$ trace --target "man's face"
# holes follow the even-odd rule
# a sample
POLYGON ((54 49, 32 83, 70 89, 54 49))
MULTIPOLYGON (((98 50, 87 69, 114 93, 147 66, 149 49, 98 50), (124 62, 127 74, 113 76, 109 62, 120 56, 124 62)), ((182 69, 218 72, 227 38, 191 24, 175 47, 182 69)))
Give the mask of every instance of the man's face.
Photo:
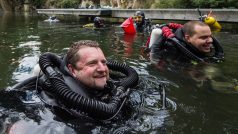
POLYGON ((92 88, 103 89, 106 83, 106 82, 109 78, 109 72, 108 68, 106 64, 106 59, 101 49, 100 48, 88 47, 84 47, 86 48, 82 48, 78 51, 78 55, 80 55, 80 59, 79 60, 76 64, 76 68, 71 67, 73 66, 68 66, 71 71, 72 74, 84 85, 92 88))
POLYGON ((139 16, 134 16, 133 19, 136 24, 141 24, 143 20, 143 16, 137 15, 139 16))
POLYGON ((213 40, 211 36, 211 31, 209 27, 210 26, 205 26, 195 25, 194 30, 195 28, 195 34, 193 36, 185 35, 185 38, 187 42, 192 44, 195 47, 201 52, 203 53, 207 53, 211 51, 212 44, 213 40))

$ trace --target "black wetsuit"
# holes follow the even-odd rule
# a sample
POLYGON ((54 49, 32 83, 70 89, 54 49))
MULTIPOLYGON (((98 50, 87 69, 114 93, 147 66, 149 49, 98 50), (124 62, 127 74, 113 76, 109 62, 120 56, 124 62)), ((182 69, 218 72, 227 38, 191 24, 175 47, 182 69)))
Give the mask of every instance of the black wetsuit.
POLYGON ((144 19, 142 23, 136 23, 136 31, 138 32, 142 32, 150 34, 151 30, 151 25, 152 27, 151 20, 149 19, 144 19))

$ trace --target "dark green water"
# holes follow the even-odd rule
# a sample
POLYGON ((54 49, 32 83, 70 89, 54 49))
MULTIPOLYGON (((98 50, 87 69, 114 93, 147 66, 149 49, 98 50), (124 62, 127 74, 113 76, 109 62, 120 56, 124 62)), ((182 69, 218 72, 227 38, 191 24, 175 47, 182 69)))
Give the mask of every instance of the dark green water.
POLYGON ((132 94, 131 99, 134 103, 135 107, 133 116, 127 120, 120 121, 116 123, 109 123, 102 124, 89 121, 81 121, 75 126, 68 123, 59 121, 52 112, 36 99, 35 103, 26 104, 14 98, 20 97, 15 95, 1 93, 0 100, 0 133, 8 132, 9 128, 14 128, 8 133, 43 133, 116 133, 126 130, 132 133, 148 133, 152 134, 163 133, 202 133, 213 134, 225 133, 229 134, 238 133, 238 103, 237 99, 238 95, 238 73, 237 69, 238 63, 238 32, 237 23, 229 24, 223 24, 224 29, 220 32, 214 34, 223 46, 225 53, 225 61, 217 64, 200 64, 187 68, 180 69, 176 67, 161 68, 161 66, 151 64, 148 58, 141 53, 141 48, 145 43, 148 37, 141 34, 134 36, 125 36, 118 24, 111 24, 107 21, 107 28, 98 30, 88 29, 82 28, 82 25, 88 22, 78 20, 70 18, 58 23, 43 22, 44 18, 29 14, 27 15, 1 14, 0 23, 0 89, 4 90, 16 83, 22 81, 31 76, 31 72, 33 68, 37 63, 39 55, 45 52, 53 52, 59 54, 64 54, 69 46, 70 42, 86 39, 95 40, 99 42, 105 54, 108 59, 113 59, 119 62, 123 62, 136 69, 140 77, 140 84, 132 94), (165 89, 169 106, 165 109, 161 109, 161 105, 158 87, 161 82, 168 83, 165 89))

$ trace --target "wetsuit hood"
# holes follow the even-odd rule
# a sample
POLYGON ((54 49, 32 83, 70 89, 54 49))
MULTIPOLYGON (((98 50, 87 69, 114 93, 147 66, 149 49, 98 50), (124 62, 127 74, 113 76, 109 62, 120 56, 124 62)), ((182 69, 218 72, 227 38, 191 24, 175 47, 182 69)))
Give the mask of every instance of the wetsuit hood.
POLYGON ((145 23, 145 16, 144 12, 140 11, 136 11, 134 15, 135 16, 141 16, 142 17, 142 21, 140 22, 136 22, 136 25, 138 28, 142 28, 145 23))

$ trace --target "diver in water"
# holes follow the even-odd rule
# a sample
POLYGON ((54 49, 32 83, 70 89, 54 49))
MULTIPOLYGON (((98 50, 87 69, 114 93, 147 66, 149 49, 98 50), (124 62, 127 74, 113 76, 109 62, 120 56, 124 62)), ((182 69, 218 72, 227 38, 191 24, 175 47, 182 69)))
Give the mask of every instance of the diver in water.
POLYGON ((44 74, 40 78, 38 83, 40 95, 45 103, 53 107, 56 112, 59 111, 60 113, 65 112, 73 117, 82 117, 82 115, 86 115, 93 118, 102 120, 114 118, 125 102, 126 97, 129 93, 129 87, 133 87, 137 84, 138 80, 138 76, 135 70, 134 70, 128 66, 118 64, 118 63, 107 61, 104 55, 97 42, 89 40, 84 40, 73 43, 68 52, 66 56, 62 59, 50 53, 43 54, 40 58, 39 63, 40 67, 44 74), (112 68, 112 70, 117 71, 123 70, 122 73, 126 73, 124 74, 129 76, 120 82, 117 80, 116 82, 109 77, 109 68, 112 68))
POLYGON ((124 31, 124 33, 129 34, 135 34, 136 32, 150 34, 152 26, 150 19, 145 18, 145 16, 144 12, 140 11, 136 11, 133 17, 130 17, 125 20, 120 26, 124 31))
POLYGON ((56 18, 58 17, 54 16, 51 16, 46 20, 43 21, 50 22, 58 22, 60 20, 56 18))
POLYGON ((96 17, 93 19, 93 23, 90 23, 83 26, 85 28, 101 28, 105 27, 104 20, 104 19, 100 17, 96 17))
POLYGON ((50 16, 49 20, 50 19, 53 20, 57 19, 56 16, 50 16))
MULTIPOLYGON (((13 91, 20 91, 21 93, 21 100, 31 101, 33 97, 33 93, 37 93, 40 99, 51 109, 54 114, 52 117, 55 120, 65 121, 77 129, 77 133, 83 128, 83 134, 87 128, 90 133, 91 131, 91 126, 96 127, 90 123, 92 122, 105 121, 121 119, 123 120, 128 114, 130 110, 128 107, 129 102, 127 100, 130 94, 130 89, 137 85, 138 81, 138 75, 135 70, 125 64, 121 64, 114 61, 107 61, 103 52, 96 41, 86 40, 83 40, 73 43, 65 56, 61 57, 52 53, 45 53, 41 55, 39 61, 38 76, 31 77, 15 85, 10 89, 13 91), (24 90, 26 94, 22 94, 24 90), (78 130, 78 125, 81 129, 78 130), (110 68, 110 74, 108 73, 110 68)), ((64 125, 60 124, 60 129, 55 129, 55 124, 59 121, 50 121, 46 124, 36 125, 32 125, 32 122, 21 120, 13 124, 9 128, 9 134, 18 133, 26 133, 34 126, 34 131, 32 132, 39 133, 54 132, 58 133, 59 131, 71 133, 75 132, 70 129, 63 127, 64 125)), ((40 111, 42 110, 40 102, 40 111)), ((37 67, 33 70, 36 71, 37 67)), ((39 114, 34 112, 34 114, 39 114)))
POLYGON ((224 55, 223 50, 221 46, 217 40, 212 36, 212 33, 209 26, 206 24, 200 21, 189 21, 183 25, 179 24, 171 23, 160 28, 159 28, 152 30, 150 41, 147 46, 151 51, 150 53, 152 57, 156 57, 160 59, 169 59, 167 58, 174 59, 171 61, 179 61, 188 62, 192 61, 199 62, 218 62, 224 59, 224 55))
POLYGON ((98 28, 105 27, 104 21, 105 20, 100 17, 95 17, 93 21, 94 23, 94 27, 98 28))
POLYGON ((136 11, 133 17, 134 23, 135 21, 136 31, 139 32, 150 32, 151 26, 151 20, 146 18, 145 19, 145 15, 143 11, 136 11))
POLYGON ((224 60, 224 55, 222 47, 219 43, 212 35, 211 29, 208 25, 201 21, 189 21, 183 25, 179 24, 172 23, 168 24, 160 29, 158 28, 153 30, 151 37, 151 45, 149 45, 150 49, 150 58, 151 62, 155 67, 161 71, 171 71, 173 74, 173 78, 175 73, 182 73, 175 76, 181 77, 185 77, 189 76, 198 84, 195 84, 199 87, 209 84, 212 90, 219 92, 233 93, 237 91, 237 80, 233 80, 231 81, 222 74, 220 69, 219 70, 211 64, 206 63, 216 63, 224 60))

